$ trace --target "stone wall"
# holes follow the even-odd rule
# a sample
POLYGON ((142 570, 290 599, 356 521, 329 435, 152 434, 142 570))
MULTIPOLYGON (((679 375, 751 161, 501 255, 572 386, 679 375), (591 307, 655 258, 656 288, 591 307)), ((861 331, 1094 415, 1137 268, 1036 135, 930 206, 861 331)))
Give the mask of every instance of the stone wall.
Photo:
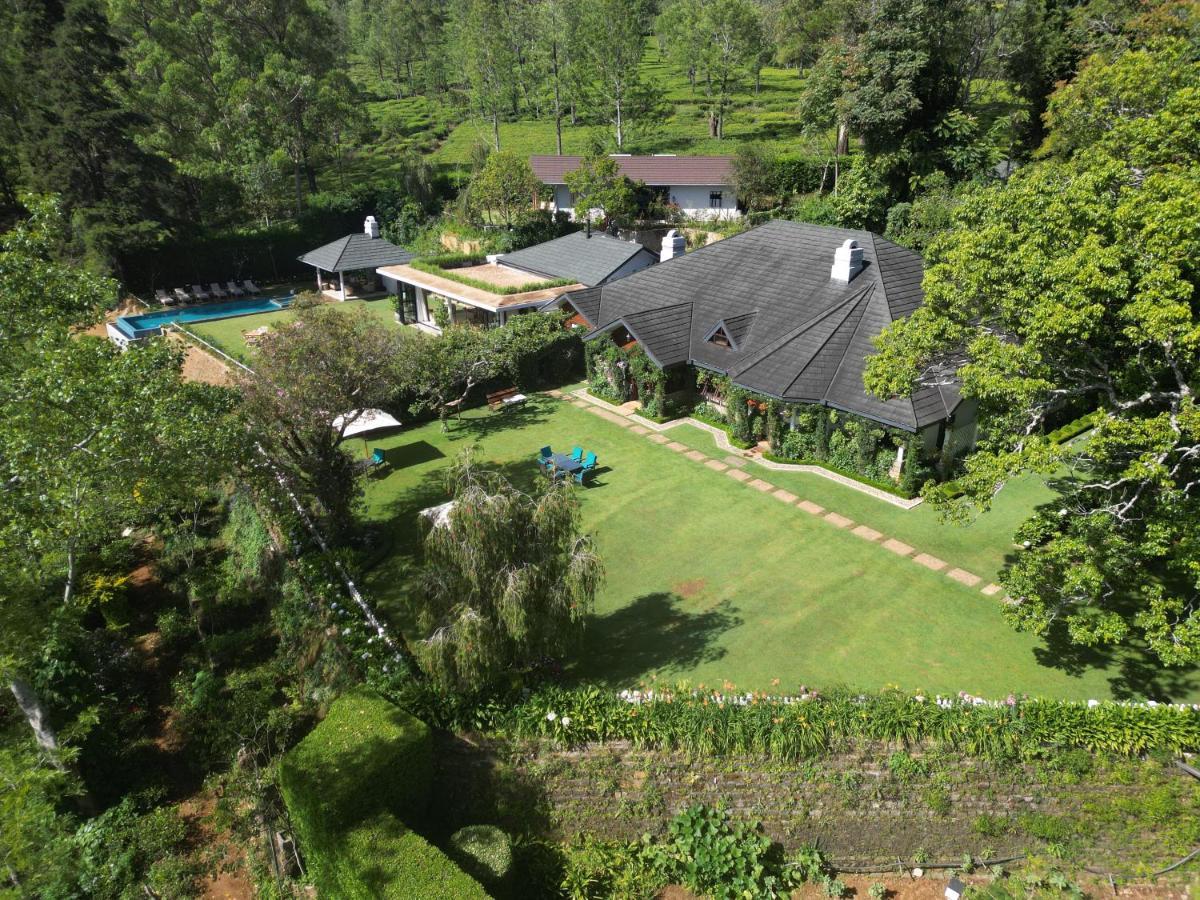
MULTIPOLYGON (((1177 772, 1164 763, 1139 764, 1138 777, 1071 778, 1039 766, 999 766, 936 752, 900 754, 886 747, 867 747, 814 760, 786 764, 755 758, 689 759, 682 754, 639 750, 621 742, 569 751, 538 743, 475 743, 447 737, 440 749, 437 795, 447 829, 470 822, 491 821, 516 832, 528 831, 564 840, 581 831, 619 840, 661 831, 670 817, 689 804, 723 802, 746 818, 760 820, 768 834, 789 849, 814 842, 831 858, 845 865, 895 863, 897 858, 957 862, 965 855, 999 857, 1044 850, 1046 842, 1030 834, 1033 825, 1071 819, 1090 805, 1127 806, 1158 783, 1181 786, 1177 772)), ((1091 863, 1125 867, 1147 863, 1150 855, 1171 863, 1174 850, 1149 833, 1143 846, 1124 835, 1093 834, 1076 850, 1086 852, 1091 863)))

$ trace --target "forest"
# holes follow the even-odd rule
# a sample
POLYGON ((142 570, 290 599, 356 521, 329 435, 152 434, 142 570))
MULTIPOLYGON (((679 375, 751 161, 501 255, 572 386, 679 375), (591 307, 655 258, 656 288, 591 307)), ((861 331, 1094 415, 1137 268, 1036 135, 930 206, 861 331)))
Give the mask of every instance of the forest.
MULTIPOLYGON (((1200 412, 1200 2, 1188 0, 20 0, 0 6, 0 542, 0 898, 371 897, 657 897, 669 884, 689 896, 781 897, 808 881, 830 896, 851 895, 822 846, 787 844, 720 804, 671 807, 649 778, 685 759, 794 774, 869 820, 880 799, 918 805, 928 824, 975 842, 945 866, 1003 896, 1075 895, 1097 853, 1138 884, 1200 844, 1200 800, 1168 777, 1178 754, 1200 752, 1200 412), (501 328, 448 327, 436 340, 374 311, 304 293, 242 355, 211 344, 230 376, 215 384, 188 375, 196 345, 162 338, 123 352, 100 336, 116 310, 161 288, 231 276, 290 286, 312 275, 295 257, 378 218, 386 238, 429 260, 466 241, 477 255, 520 249, 581 227, 543 210, 530 154, 582 155, 571 189, 605 213, 597 228, 710 228, 663 210, 615 170, 610 154, 731 155, 742 218, 712 226, 714 240, 777 219, 870 231, 924 255, 924 304, 876 338, 865 387, 881 399, 952 381, 980 405, 980 444, 925 486, 916 530, 961 547, 1000 517, 998 590, 1019 601, 989 610, 1034 666, 1120 686, 1101 696, 938 696, 912 683, 716 685, 638 682, 656 668, 630 628, 624 669, 601 671, 616 648, 586 643, 608 584, 670 557, 633 502, 527 477, 546 428, 559 448, 604 419, 574 414, 562 392, 582 390, 584 348, 562 314, 515 316, 501 328), (1027 776, 1063 802, 1050 811, 960 813, 949 801, 975 767, 997 782, 1027 776), (575 807, 546 799, 576 763, 600 807, 630 828, 651 821, 653 834, 572 832, 575 807), (347 431, 368 408, 394 413, 414 440, 359 454, 347 431), (612 741, 650 756, 631 788, 594 750, 612 741), (882 794, 834 770, 853 754, 875 754, 882 794), (486 790, 447 769, 466 753, 490 754, 486 790), (625 558, 605 556, 603 526, 645 536, 625 558), (488 393, 518 387, 533 397, 524 409, 489 411, 488 393), (1028 863, 1022 875, 993 863, 1007 847, 1028 863)), ((717 603, 696 613, 666 612, 662 645, 690 663, 720 664, 700 633, 741 622, 717 603)), ((740 421, 779 410, 742 392, 740 421)), ((905 870, 932 860, 932 843, 904 849, 905 870)), ((995 649, 996 679, 1017 673, 995 649)), ((639 583, 634 606, 662 599, 639 583)))

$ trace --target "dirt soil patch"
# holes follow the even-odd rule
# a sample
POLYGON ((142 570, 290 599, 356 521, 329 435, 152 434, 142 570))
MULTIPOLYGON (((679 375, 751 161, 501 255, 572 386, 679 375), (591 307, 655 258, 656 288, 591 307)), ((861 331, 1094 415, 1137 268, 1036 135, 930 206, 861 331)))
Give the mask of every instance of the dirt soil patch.
POLYGON ((169 338, 183 345, 185 354, 181 376, 188 381, 223 386, 231 386, 235 383, 229 366, 204 350, 189 342, 179 334, 170 334, 169 338))
POLYGON ((703 591, 706 586, 706 580, 701 578, 681 582, 672 586, 672 590, 683 599, 692 599, 703 591))

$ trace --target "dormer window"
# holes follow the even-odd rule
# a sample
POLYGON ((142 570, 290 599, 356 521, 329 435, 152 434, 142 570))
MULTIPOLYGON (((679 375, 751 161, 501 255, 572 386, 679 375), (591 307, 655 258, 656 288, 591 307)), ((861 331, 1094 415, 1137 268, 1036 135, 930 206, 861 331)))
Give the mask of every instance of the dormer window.
POLYGON ((726 349, 735 349, 734 345, 726 332, 723 324, 719 324, 708 337, 708 342, 726 349))

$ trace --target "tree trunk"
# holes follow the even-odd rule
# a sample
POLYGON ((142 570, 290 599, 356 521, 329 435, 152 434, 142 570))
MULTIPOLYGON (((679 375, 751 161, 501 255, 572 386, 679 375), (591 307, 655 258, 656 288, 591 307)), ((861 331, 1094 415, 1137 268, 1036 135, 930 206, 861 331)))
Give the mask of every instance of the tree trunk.
POLYGON ((623 129, 623 118, 622 99, 618 96, 615 102, 615 108, 616 116, 615 120, 616 130, 616 143, 618 152, 623 148, 623 140, 624 136, 623 129))
POLYGON ((556 137, 556 151, 558 156, 563 156, 562 133, 562 111, 560 87, 560 78, 557 49, 557 45, 553 44, 551 49, 552 69, 554 80, 554 113, 556 137))
POLYGON ((849 139, 848 128, 845 122, 839 122, 838 124, 836 153, 838 156, 847 155, 849 151, 849 139))
POLYGON ((498 112, 494 112, 492 116, 493 133, 495 149, 499 151, 501 147, 500 140, 499 117, 498 112))
POLYGON ((65 765, 61 762, 59 744, 55 733, 49 722, 49 715, 35 689, 27 680, 15 673, 9 676, 11 690, 17 702, 33 732, 38 745, 48 754, 53 765, 60 770, 65 770, 65 765))
POLYGON ((298 158, 294 163, 295 212, 299 216, 303 211, 303 183, 302 178, 301 163, 298 158))

